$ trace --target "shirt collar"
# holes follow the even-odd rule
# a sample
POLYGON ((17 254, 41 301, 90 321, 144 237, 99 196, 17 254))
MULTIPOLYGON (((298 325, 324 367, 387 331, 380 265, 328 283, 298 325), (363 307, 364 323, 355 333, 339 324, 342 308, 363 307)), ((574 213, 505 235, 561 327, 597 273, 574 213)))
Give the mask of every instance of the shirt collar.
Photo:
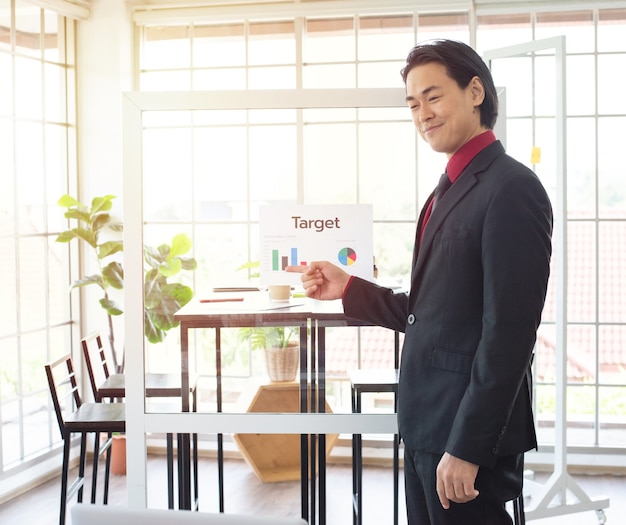
POLYGON ((497 140, 492 130, 488 130, 475 137, 470 140, 457 150, 449 160, 446 169, 451 182, 454 183, 468 164, 478 153, 497 140))

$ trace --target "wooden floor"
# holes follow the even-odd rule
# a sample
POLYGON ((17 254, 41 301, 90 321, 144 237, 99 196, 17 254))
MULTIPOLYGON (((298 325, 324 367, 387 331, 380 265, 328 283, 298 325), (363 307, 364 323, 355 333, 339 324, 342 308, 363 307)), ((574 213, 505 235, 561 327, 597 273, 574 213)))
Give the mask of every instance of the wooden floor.
MULTIPOLYGON (((300 482, 287 482, 265 483, 260 482, 246 463, 239 460, 227 460, 225 464, 225 512, 273 516, 300 516, 300 482)), ((0 507, 0 524, 54 525, 58 523, 59 493, 60 479, 54 479, 0 507)), ((364 467, 364 525, 393 525, 392 471, 388 467, 364 467)), ((349 465, 328 465, 327 482, 327 525, 348 525, 352 523, 351 504, 351 469, 349 465)), ((610 476, 575 476, 575 480, 592 499, 601 495, 611 497, 611 505, 605 512, 608 524, 623 525, 626 521, 626 477, 610 476)), ((148 463, 148 507, 164 509, 167 505, 165 460, 163 456, 150 456, 148 463)), ((217 480, 216 462, 210 459, 200 459, 200 511, 218 512, 216 484, 217 480)), ((537 524, 592 525, 599 522, 594 511, 536 520, 537 524)), ((109 505, 123 505, 127 503, 126 476, 112 476, 109 505)), ((400 525, 407 525, 404 510, 404 495, 400 482, 400 525)), ((537 477, 538 482, 544 480, 546 475, 537 477)), ((67 525, 72 525, 68 515, 67 525)), ((68 505, 76 504, 74 499, 68 505)))

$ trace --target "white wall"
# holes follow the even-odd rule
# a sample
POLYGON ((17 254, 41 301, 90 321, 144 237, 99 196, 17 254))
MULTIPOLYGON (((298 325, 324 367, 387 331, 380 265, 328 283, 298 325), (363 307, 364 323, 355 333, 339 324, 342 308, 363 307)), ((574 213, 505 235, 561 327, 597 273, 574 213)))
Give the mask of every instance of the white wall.
MULTIPOLYGON (((77 42, 78 155, 79 201, 87 203, 95 196, 109 194, 119 196, 114 202, 114 208, 121 216, 123 208, 122 193, 122 92, 133 91, 133 27, 125 0, 92 0, 90 19, 78 23, 77 42)), ((91 308, 83 311, 80 333, 85 335, 96 329, 108 332, 104 310, 91 308)), ((83 304, 92 304, 101 296, 95 287, 86 287, 82 291, 85 295, 83 304)), ((119 349, 123 343, 123 323, 115 322, 116 343, 119 349)))

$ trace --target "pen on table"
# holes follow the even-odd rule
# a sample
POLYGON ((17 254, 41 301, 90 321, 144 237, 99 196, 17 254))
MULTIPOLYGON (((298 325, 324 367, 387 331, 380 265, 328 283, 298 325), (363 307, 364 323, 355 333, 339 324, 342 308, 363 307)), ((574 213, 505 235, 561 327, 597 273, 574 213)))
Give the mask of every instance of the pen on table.
POLYGON ((200 299, 199 302, 202 303, 211 303, 232 302, 240 302, 244 300, 244 298, 239 297, 237 298, 227 298, 205 299, 200 299))

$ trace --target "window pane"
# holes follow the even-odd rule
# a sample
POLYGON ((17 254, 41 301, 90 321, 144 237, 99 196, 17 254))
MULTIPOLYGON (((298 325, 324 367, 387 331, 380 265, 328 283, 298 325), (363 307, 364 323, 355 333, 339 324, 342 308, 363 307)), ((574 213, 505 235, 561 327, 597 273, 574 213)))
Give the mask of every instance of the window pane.
POLYGON ((568 218, 590 218, 596 216, 596 159, 595 118, 568 118, 567 123, 567 178, 568 218))
POLYGON ((373 248, 379 273, 378 282, 383 285, 398 285, 408 289, 409 283, 411 262, 416 230, 416 225, 412 223, 407 224, 375 223, 373 229, 373 248))
MULTIPOLYGON (((22 331, 40 329, 46 326, 47 314, 47 300, 48 295, 47 282, 47 268, 45 264, 47 257, 47 246, 44 238, 34 238, 22 238, 19 242, 19 257, 18 276, 20 284, 19 292, 20 326, 22 331)), ((29 352, 39 352, 40 348, 27 348, 29 352)), ((47 345, 42 347, 46 349, 47 345)))
POLYGON ((449 14, 420 14, 418 17, 418 22, 417 41, 446 38, 470 44, 470 37, 469 27, 470 25, 468 13, 451 13, 449 14))
POLYGON ((15 57, 15 83, 20 87, 15 92, 15 110, 17 118, 42 119, 42 92, 41 63, 31 59, 20 57, 15 57))
POLYGON ((291 64, 296 63, 295 48, 294 22, 264 22, 250 24, 250 32, 248 50, 248 65, 291 64))
POLYGON ((60 49, 60 45, 65 45, 65 42, 61 43, 59 40, 58 29, 59 23, 63 23, 63 21, 54 11, 44 10, 44 34, 43 45, 44 59, 49 62, 61 63, 60 49))
MULTIPOLYGON (((508 118, 531 115, 534 103, 533 96, 534 92, 532 82, 533 76, 532 65, 532 61, 530 57, 514 57, 512 58, 503 58, 492 61, 491 68, 494 81, 496 86, 506 88, 506 97, 507 103, 506 110, 506 114, 508 118)), ((554 94, 548 95, 553 100, 554 94)), ((553 79, 555 73, 551 73, 553 79)))
POLYGON ((70 305, 70 291, 68 287, 70 263, 69 258, 69 252, 65 243, 59 243, 55 242, 55 237, 48 238, 49 256, 48 254, 49 267, 49 289, 48 293, 50 325, 59 325, 71 318, 70 305))
POLYGON ((67 225, 64 215, 64 209, 57 204, 59 198, 67 192, 68 162, 66 154, 68 144, 67 135, 67 131, 64 126, 48 124, 44 126, 45 134, 45 170, 47 203, 47 222, 49 231, 61 231, 65 229, 67 225))
POLYGON ((613 55, 598 55, 598 77, 597 81, 598 89, 598 111, 600 114, 613 115, 626 113, 626 99, 623 95, 622 82, 622 74, 626 69, 626 54, 617 54, 613 55))
POLYGON ((546 13, 538 12, 535 34, 535 40, 543 39, 562 35, 566 37, 566 53, 594 52, 594 44, 595 30, 593 22, 593 11, 587 11, 546 13))
POLYGON ((191 73, 188 71, 173 71, 167 72, 151 71, 140 73, 140 83, 142 91, 166 91, 189 90, 191 87, 191 73))
POLYGON ((190 220, 192 216, 192 197, 193 193, 191 157, 192 137, 190 129, 149 129, 144 134, 143 182, 144 194, 144 214, 147 219, 156 220, 190 220))
POLYGON ((307 19, 303 43, 303 60, 305 64, 324 62, 354 61, 356 57, 354 23, 352 19, 307 19))
POLYGON ((486 15, 478 17, 477 45, 477 49, 481 53, 490 50, 530 41, 533 39, 531 23, 529 14, 508 14, 506 15, 486 15))
POLYGON ((193 80, 193 90, 225 90, 246 89, 246 70, 242 68, 234 68, 232 69, 220 69, 196 70, 192 72, 193 80))
POLYGON ((194 193, 196 204, 196 218, 204 220, 242 220, 241 212, 237 212, 237 207, 245 211, 246 173, 248 161, 247 150, 247 136, 245 127, 212 127, 194 130, 194 193))
MULTIPOLYGON (((0 315, 2 319, 2 323, 0 323, 0 338, 15 333, 17 329, 17 286, 16 259, 15 242, 13 237, 0 237, 0 246, 3 256, 0 260, 0 285, 3 292, 0 296, 0 315)), ((4 354, 0 353, 0 361, 3 365, 1 368, 0 374, 4 373, 4 354)), ((0 386, 0 393, 3 391, 0 386)))
POLYGON ((244 28, 243 24, 223 24, 225 25, 205 26, 194 26, 193 31, 193 67, 228 67, 245 65, 246 61, 246 48, 244 36, 244 28))
MULTIPOLYGON (((615 384, 626 385, 626 356, 624 350, 624 341, 626 341, 626 326, 614 325, 601 325, 599 328, 599 348, 600 382, 607 384, 615 384)), ((626 403, 623 407, 626 408, 626 403)), ((626 410, 623 414, 626 415, 626 410)))
POLYGON ((148 27, 144 28, 141 58, 141 70, 189 67, 191 55, 190 50, 190 41, 189 28, 186 26, 168 26, 164 27, 148 27))
POLYGON ((600 409, 600 442, 606 446, 616 446, 623 447, 624 442, 623 431, 623 423, 626 412, 626 387, 601 387, 598 392, 600 409))
POLYGON ((361 202, 371 203, 374 207, 376 219, 411 220, 415 215, 415 183, 414 179, 415 167, 415 135, 411 124, 403 123, 368 123, 359 125, 359 185, 361 202))
POLYGON ((66 104, 65 95, 67 91, 65 84, 65 75, 63 67, 55 65, 48 64, 44 65, 45 84, 44 94, 45 98, 44 104, 45 114, 45 119, 49 121, 61 122, 65 119, 66 109, 66 104))
POLYGON ((601 322, 626 322, 626 274, 624 270, 626 266, 626 221, 601 221, 599 227, 599 295, 600 299, 599 310, 601 322))
POLYGON ((596 389, 592 386, 570 386, 567 390, 567 439, 568 445, 591 445, 595 444, 596 389))
POLYGON ((303 79, 303 87, 307 89, 338 88, 352 88, 356 87, 356 78, 355 65, 350 64, 344 65, 333 65, 305 66, 302 73, 303 79))
POLYGON ((16 129, 15 138, 17 150, 16 166, 16 177, 18 212, 19 219, 18 227, 20 232, 24 234, 39 233, 45 231, 44 210, 44 193, 45 188, 43 164, 42 124, 27 122, 16 122, 16 129))
POLYGON ((595 278, 597 269, 596 260, 596 245, 595 222, 574 222, 570 221, 568 229, 568 318, 569 322, 596 322, 596 291, 595 278))
POLYGON ((16 0, 15 5, 15 29, 16 53, 37 58, 41 58, 41 35, 42 31, 41 22, 42 9, 31 5, 24 0, 16 0))
MULTIPOLYGON (((554 56, 537 56, 535 60, 534 85, 534 95, 535 115, 540 116, 554 116, 556 113, 556 69, 554 56)), ((512 103, 516 104, 515 98, 512 103)))
POLYGON ((414 43, 413 16, 386 16, 384 17, 363 17, 359 19, 358 48, 358 57, 359 61, 372 60, 380 60, 404 58, 414 43))
POLYGON ((626 117, 598 118, 598 185, 599 213, 600 217, 613 218, 626 218, 626 187, 623 174, 623 132, 626 127, 626 117))
POLYGON ((276 203, 282 201, 296 202, 297 198, 296 184, 297 180, 296 175, 297 164, 296 159, 296 127, 289 125, 281 126, 258 126, 250 129, 250 191, 251 199, 260 203, 276 203))
POLYGON ((307 126, 304 131, 304 159, 305 203, 318 204, 330 204, 334 203, 349 204, 357 202, 356 194, 356 126, 352 124, 312 124, 307 126))
POLYGON ((383 62, 359 64, 358 69, 358 86, 364 88, 404 87, 400 72, 405 63, 402 60, 396 62, 383 62))
MULTIPOLYGON (((0 117, 10 117, 13 112, 13 79, 12 58, 10 54, 0 52, 0 117)), ((0 36, 0 47, 2 43, 2 39, 0 36)))
POLYGON ((598 17, 599 21, 598 25, 597 40, 598 51, 603 52, 622 51, 626 51, 626 39, 623 37, 626 30, 626 9, 608 9, 604 10, 600 10, 598 17))
POLYGON ((0 118, 0 159, 2 159, 3 183, 2 181, 3 188, 0 194, 0 236, 5 235, 13 235, 15 230, 15 205, 14 178, 14 165, 13 161, 14 147, 13 122, 9 119, 0 118))
POLYGON ((296 86, 296 72, 295 67, 268 67, 266 68, 256 68, 248 70, 248 87, 251 89, 294 89, 296 86))
POLYGON ((573 325, 569 324, 567 332, 567 379, 569 383, 586 383, 595 382, 596 378, 596 355, 597 351, 596 336, 596 329, 595 325, 573 325))
POLYGON ((566 59, 567 64, 566 69, 567 79, 566 86, 567 108, 566 110, 568 115, 591 115, 595 114, 595 101, 596 97, 595 88, 595 58, 591 55, 584 55, 582 56, 568 56, 566 59))
POLYGON ((210 292, 214 286, 226 283, 242 283, 248 279, 245 271, 236 271, 239 267, 248 261, 248 247, 251 245, 258 246, 258 235, 251 235, 248 227, 244 224, 232 224, 228 225, 214 224, 196 225, 196 237, 199 241, 194 244, 194 256, 198 263, 198 268, 194 273, 197 293, 210 292))

